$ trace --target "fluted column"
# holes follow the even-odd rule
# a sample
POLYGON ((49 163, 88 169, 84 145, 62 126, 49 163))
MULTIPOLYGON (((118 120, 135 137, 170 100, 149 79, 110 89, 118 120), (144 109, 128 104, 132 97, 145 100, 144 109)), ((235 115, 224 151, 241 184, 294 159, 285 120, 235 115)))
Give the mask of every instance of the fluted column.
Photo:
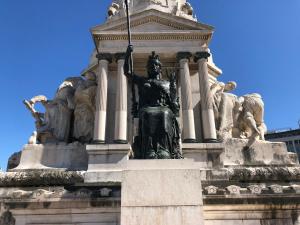
POLYGON ((192 92, 190 76, 189 65, 190 57, 193 55, 189 52, 179 52, 177 55, 177 60, 179 61, 180 65, 180 73, 181 93, 182 105, 183 129, 182 138, 184 143, 192 143, 196 142, 195 125, 194 120, 194 116, 192 100, 192 92))
POLYGON ((107 53, 102 53, 97 55, 97 57, 99 61, 99 65, 97 73, 98 85, 96 99, 96 111, 95 116, 94 137, 94 143, 103 144, 105 143, 106 118, 107 104, 107 100, 108 78, 108 64, 112 62, 112 58, 111 54, 107 53))
POLYGON ((115 121, 114 143, 124 144, 128 143, 127 140, 127 79, 125 75, 124 74, 124 70, 123 68, 125 60, 125 53, 116 53, 115 56, 117 62, 118 68, 117 78, 116 93, 116 102, 115 121))
POLYGON ((204 142, 216 142, 217 140, 216 130, 215 125, 215 121, 213 109, 213 98, 210 89, 209 79, 208 68, 207 62, 210 55, 208 52, 197 52, 194 59, 198 64, 199 70, 199 85, 200 89, 201 105, 201 111, 203 128, 204 142))

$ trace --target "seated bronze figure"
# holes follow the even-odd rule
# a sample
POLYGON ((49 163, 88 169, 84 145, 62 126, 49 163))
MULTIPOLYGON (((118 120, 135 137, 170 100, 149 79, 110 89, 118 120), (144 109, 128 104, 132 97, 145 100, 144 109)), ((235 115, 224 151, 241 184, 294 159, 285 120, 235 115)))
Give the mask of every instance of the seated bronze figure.
POLYGON ((138 86, 139 101, 136 108, 133 113, 135 115, 139 118, 139 129, 138 136, 134 137, 133 150, 135 159, 178 159, 182 158, 180 146, 180 132, 178 123, 175 117, 178 115, 180 107, 178 98, 176 92, 176 77, 174 72, 169 77, 169 81, 163 80, 161 71, 162 65, 158 56, 153 52, 149 57, 147 65, 148 78, 142 77, 130 72, 130 57, 133 50, 132 46, 130 45, 127 50, 125 59, 124 70, 125 75, 138 86))

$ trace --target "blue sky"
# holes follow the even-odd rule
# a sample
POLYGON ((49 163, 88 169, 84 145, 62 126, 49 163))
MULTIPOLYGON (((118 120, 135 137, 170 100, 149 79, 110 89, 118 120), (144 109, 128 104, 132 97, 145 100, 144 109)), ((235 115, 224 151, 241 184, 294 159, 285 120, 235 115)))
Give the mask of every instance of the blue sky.
MULTIPOLYGON (((28 99, 37 94, 43 94, 52 98, 57 87, 65 77, 77 75, 86 67, 93 48, 93 43, 88 29, 105 21, 107 7, 112 0, 0 0, 0 74, 2 82, 0 90, 1 102, 0 131, 0 166, 5 169, 7 159, 12 153, 21 150, 34 128, 34 122, 22 103, 22 99, 28 99)), ((300 118, 299 90, 300 78, 300 0, 253 0, 249 1, 233 0, 189 0, 195 10, 199 21, 212 25, 216 28, 212 43, 210 47, 216 64, 224 71, 219 80, 225 81, 234 80, 239 84, 235 93, 239 95, 256 92, 261 93, 264 99, 266 111, 265 120, 269 129, 273 129, 289 127, 297 128, 297 122, 300 118)))

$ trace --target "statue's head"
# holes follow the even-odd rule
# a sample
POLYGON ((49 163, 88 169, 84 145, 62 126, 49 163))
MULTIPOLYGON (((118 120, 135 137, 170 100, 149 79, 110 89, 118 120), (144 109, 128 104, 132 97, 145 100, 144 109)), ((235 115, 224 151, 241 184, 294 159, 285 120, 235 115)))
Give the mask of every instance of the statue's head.
POLYGON ((150 54, 147 65, 147 69, 148 77, 151 79, 160 79, 161 73, 162 64, 161 64, 159 56, 155 54, 155 52, 153 51, 151 56, 150 54))
POLYGON ((89 71, 87 72, 82 75, 86 80, 95 81, 96 81, 97 77, 95 73, 91 71, 89 71))
POLYGON ((228 92, 233 90, 236 89, 237 85, 237 83, 233 81, 230 81, 226 83, 225 86, 224 91, 228 92))

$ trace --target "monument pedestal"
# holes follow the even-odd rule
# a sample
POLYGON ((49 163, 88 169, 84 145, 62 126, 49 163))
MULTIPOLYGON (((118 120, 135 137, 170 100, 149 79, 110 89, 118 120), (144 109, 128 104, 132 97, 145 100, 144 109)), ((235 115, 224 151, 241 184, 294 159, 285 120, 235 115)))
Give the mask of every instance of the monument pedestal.
POLYGON ((223 167, 223 161, 225 149, 225 145, 222 143, 183 143, 182 148, 184 158, 191 159, 198 163, 199 167, 209 169, 215 168, 214 169, 223 167))
POLYGON ((88 156, 85 149, 85 146, 77 142, 69 144, 62 143, 54 144, 29 144, 25 145, 21 153, 20 164, 16 168, 9 170, 18 172, 22 171, 39 170, 46 170, 79 171, 85 171, 87 167, 88 163, 88 156))
POLYGON ((191 160, 131 160, 127 162, 127 167, 123 172, 122 181, 121 204, 121 225, 148 225, 152 224, 159 225, 204 225, 203 212, 203 207, 201 181, 201 173, 197 164, 191 160))
POLYGON ((86 149, 87 151, 89 160, 87 173, 85 175, 85 182, 90 183, 101 183, 105 182, 116 183, 120 183, 122 174, 121 173, 125 165, 129 158, 129 155, 131 151, 131 146, 128 144, 101 144, 99 145, 87 145, 86 149))

